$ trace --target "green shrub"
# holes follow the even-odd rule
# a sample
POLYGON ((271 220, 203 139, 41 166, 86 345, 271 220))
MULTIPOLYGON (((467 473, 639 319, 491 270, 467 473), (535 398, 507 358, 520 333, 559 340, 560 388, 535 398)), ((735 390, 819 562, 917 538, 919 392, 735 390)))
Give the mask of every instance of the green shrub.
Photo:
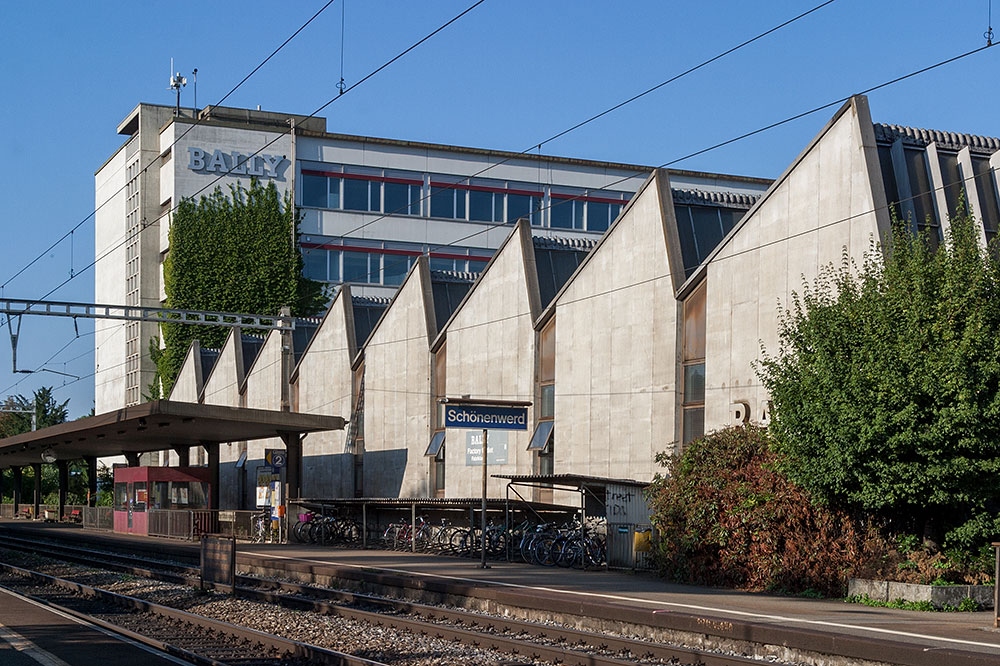
POLYGON ((789 480, 780 470, 779 459, 771 448, 772 441, 765 429, 755 426, 736 426, 707 435, 693 443, 681 457, 671 459, 661 453, 657 460, 668 467, 668 475, 658 476, 648 492, 660 537, 655 557, 661 574, 680 581, 759 591, 770 590, 788 593, 818 592, 830 596, 842 596, 848 575, 866 562, 876 562, 888 549, 873 529, 860 529, 844 514, 816 504, 805 490, 789 480))

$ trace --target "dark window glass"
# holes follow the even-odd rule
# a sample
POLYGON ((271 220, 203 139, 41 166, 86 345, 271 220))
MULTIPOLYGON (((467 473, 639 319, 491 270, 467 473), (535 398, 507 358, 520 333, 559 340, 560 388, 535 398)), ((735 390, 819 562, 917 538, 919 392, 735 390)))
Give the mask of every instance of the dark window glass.
MULTIPOLYGON (((430 202, 431 216, 442 218, 456 218, 455 203, 455 189, 450 187, 431 186, 431 191, 430 202)), ((464 218, 464 213, 460 216, 464 218)))
POLYGON ((425 455, 430 456, 438 456, 440 453, 445 441, 446 432, 442 430, 434 433, 428 447, 425 452, 425 455))
POLYGON ((980 203, 980 208, 986 233, 987 242, 990 242, 996 237, 1000 223, 1000 206, 996 182, 996 176, 992 170, 988 159, 980 158, 973 158, 972 162, 980 203))
POLYGON ((526 195, 512 194, 507 194, 507 222, 515 222, 522 217, 531 218, 531 201, 534 198, 526 195))
POLYGON ((685 274, 686 276, 690 276, 699 264, 697 246, 691 216, 690 207, 683 205, 675 205, 675 213, 677 221, 677 227, 681 248, 685 274))
POLYGON ((609 225, 610 213, 612 207, 611 204, 589 201, 587 204, 587 229, 590 231, 606 231, 609 225))
POLYGON ((683 421, 683 444, 686 445, 692 441, 704 435, 704 407, 695 407, 693 408, 684 408, 682 417, 683 421))
POLYGON ((548 444, 553 431, 554 421, 540 421, 536 427, 528 446, 529 451, 535 450, 540 451, 544 450, 548 444))
MULTIPOLYGON (((956 216, 959 201, 965 190, 957 155, 943 152, 939 152, 939 161, 943 182, 943 188, 949 216, 956 216)), ((968 210, 968 204, 966 200, 966 210, 968 210)))
POLYGON ((543 385, 541 388, 541 397, 539 409, 539 414, 540 418, 554 418, 554 385, 543 385))
POLYGON ((303 206, 312 207, 327 208, 329 204, 328 199, 328 178, 322 176, 308 175, 301 175, 302 180, 303 206))
POLYGON ((336 209, 340 207, 340 199, 341 183, 343 179, 339 178, 328 178, 329 185, 328 190, 329 201, 328 202, 328 207, 336 209))
POLYGON ((614 222, 621 213, 622 205, 613 204, 609 206, 609 218, 610 222, 614 222))
POLYGON ((899 204, 899 196, 893 166, 891 155, 891 147, 880 145, 878 148, 878 154, 884 188, 885 188, 886 198, 892 212, 898 217, 902 216, 902 210, 899 204))
POLYGON ((401 284, 411 264, 412 259, 410 257, 398 255, 383 255, 383 284, 390 285, 397 285, 401 284))
POLYGON ((368 210, 371 211, 378 212, 382 210, 382 204, 381 183, 379 182, 372 181, 368 183, 369 187, 369 206, 368 210))
POLYGON ((697 255, 699 265, 710 254, 723 238, 723 229, 719 213, 720 209, 715 207, 699 206, 692 206, 691 210, 697 250, 697 255))
POLYGON ((135 482, 133 491, 135 500, 133 508, 134 512, 145 512, 148 503, 147 486, 147 482, 135 482))
MULTIPOLYGON (((926 155, 923 150, 906 148, 904 151, 911 190, 912 200, 916 219, 911 221, 911 225, 916 225, 915 231, 922 230, 926 227, 937 225, 932 188, 929 178, 926 160, 926 155)), ((933 233, 937 233, 936 228, 933 233)))
POLYGON ((430 258, 429 266, 430 270, 437 270, 452 271, 456 270, 456 263, 454 259, 450 259, 434 257, 430 258))
POLYGON ((304 272, 305 277, 315 280, 326 281, 328 277, 327 265, 328 261, 328 251, 317 248, 303 248, 304 272))
POLYGON ((738 209, 720 209, 720 217, 723 229, 723 237, 729 233, 743 217, 745 215, 746 211, 738 209))
POLYGON ((114 510, 122 511, 127 509, 128 498, 127 487, 127 483, 114 483, 114 510))
POLYGON ((683 390, 684 394, 683 399, 683 403, 703 403, 705 396, 705 363, 699 363, 684 366, 684 385, 683 390))
POLYGON ((494 196, 503 196, 501 195, 496 195, 492 192, 486 192, 473 190, 469 192, 469 220, 492 222, 494 219, 494 196))
MULTIPOLYGON (((343 254, 343 282, 370 282, 368 261, 369 257, 368 253, 361 252, 345 251, 343 254)), ((378 276, 376 274, 375 282, 378 276)))
POLYGON ((548 442, 543 450, 539 454, 539 475, 550 475, 554 474, 554 432, 548 437, 548 442))
POLYGON ((393 183, 385 183, 384 188, 385 208, 384 212, 397 215, 419 215, 419 186, 407 184, 393 183))
POLYGON ((480 272, 484 270, 488 262, 470 260, 468 263, 469 267, 468 271, 476 272, 480 272))
POLYGON ((444 493, 446 482, 446 475, 445 452, 444 446, 442 446, 438 454, 434 459, 435 492, 444 493))
POLYGON ((348 178, 344 180, 343 186, 344 194, 344 203, 343 208, 347 210, 366 211, 371 210, 369 196, 369 181, 348 178))
MULTIPOLYGON (((549 213, 551 227, 569 229, 574 228, 575 222, 575 204, 582 203, 571 199, 552 198, 549 213)), ((582 216, 583 208, 580 204, 580 222, 582 228, 582 216)))

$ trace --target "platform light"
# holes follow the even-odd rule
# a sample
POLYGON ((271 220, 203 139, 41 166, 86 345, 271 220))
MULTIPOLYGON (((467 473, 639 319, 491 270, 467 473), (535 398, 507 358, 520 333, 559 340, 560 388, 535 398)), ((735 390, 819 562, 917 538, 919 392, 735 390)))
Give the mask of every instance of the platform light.
POLYGON ((47 448, 42 451, 41 455, 41 459, 46 463, 52 463, 56 462, 57 458, 54 452, 51 448, 47 448))

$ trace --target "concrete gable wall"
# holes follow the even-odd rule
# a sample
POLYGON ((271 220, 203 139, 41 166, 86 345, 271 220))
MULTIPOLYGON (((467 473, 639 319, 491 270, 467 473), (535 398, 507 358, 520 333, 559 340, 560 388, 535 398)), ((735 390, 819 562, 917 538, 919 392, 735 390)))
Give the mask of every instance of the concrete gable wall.
POLYGON ((189 348, 186 356, 169 395, 168 399, 174 401, 197 403, 199 399, 199 393, 200 353, 197 339, 189 348))
POLYGON ((872 212, 878 200, 883 207, 885 196, 880 179, 873 130, 865 99, 857 97, 828 125, 750 214, 708 265, 706 323, 706 432, 732 423, 732 404, 738 401, 747 402, 753 421, 765 418, 768 399, 751 365, 760 355, 761 344, 772 354, 778 351, 777 323, 779 308, 789 305, 792 291, 801 293, 804 280, 811 282, 824 265, 840 263, 845 247, 853 259, 860 260, 873 240, 879 240, 879 228, 887 226, 887 216, 872 212))
MULTIPOLYGON (((524 250, 533 251, 529 229, 520 225, 492 262, 446 329, 446 388, 449 396, 469 395, 475 398, 534 401, 534 390, 536 340, 526 278, 526 259, 524 250)), ((449 429, 446 436, 446 468, 455 472, 446 472, 446 497, 476 497, 481 491, 481 475, 465 469, 467 430, 449 429)), ((530 430, 526 432, 508 432, 508 464, 491 467, 491 474, 530 474, 534 455, 526 450, 531 434, 530 430)), ((502 496, 506 482, 491 478, 489 491, 492 496, 502 496)), ((429 461, 425 458, 424 466, 429 470, 429 461)), ((534 423, 533 416, 529 412, 529 423, 534 423)))
POLYGON ((430 392, 431 355, 429 350, 428 313, 425 303, 425 292, 429 287, 425 261, 421 259, 400 288, 365 348, 365 394, 364 423, 365 429, 364 494, 370 496, 426 496, 428 492, 428 468, 423 455, 429 442, 431 401, 430 392))
MULTIPOLYGON (((351 356, 349 346, 347 308, 351 307, 350 296, 341 289, 332 305, 330 311, 317 331, 308 350, 301 358, 296 381, 299 412, 339 416, 350 420, 352 405, 352 383, 351 356)), ((345 431, 332 431, 309 434, 303 438, 303 495, 310 497, 336 497, 353 496, 353 456, 345 453, 345 431)))
POLYGON ((664 207, 673 203, 661 203, 660 192, 670 192, 665 173, 654 175, 559 296, 555 307, 555 389, 554 472, 649 480, 654 472, 654 453, 672 448, 675 438, 677 309, 664 229, 664 207))
POLYGON ((210 375, 206 379, 203 395, 203 404, 209 404, 236 407, 240 406, 239 380, 237 370, 238 358, 235 345, 239 344, 239 332, 238 330, 228 336, 210 375))
MULTIPOLYGON (((267 336, 264 344, 246 379, 245 392, 246 407, 260 409, 281 410, 281 387, 282 379, 281 356, 281 335, 276 331, 270 331, 267 336)), ((265 448, 284 449, 284 443, 278 438, 249 441, 247 445, 247 457, 246 466, 250 473, 247 489, 248 496, 253 492, 256 481, 253 473, 257 466, 263 465, 265 448)), ((230 455, 235 455, 236 447, 222 447, 231 449, 230 455)), ((224 450, 221 460, 226 461, 226 454, 224 450)), ((253 497, 248 497, 247 501, 252 505, 253 497)))

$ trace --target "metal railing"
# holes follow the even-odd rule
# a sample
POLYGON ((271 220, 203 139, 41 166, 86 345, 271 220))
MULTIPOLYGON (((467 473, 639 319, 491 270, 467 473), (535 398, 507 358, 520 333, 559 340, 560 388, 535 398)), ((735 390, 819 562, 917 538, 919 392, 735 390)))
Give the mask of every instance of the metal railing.
MULTIPOLYGON (((34 504, 22 502, 19 507, 19 511, 15 513, 13 503, 8 503, 0 504, 0 519, 11 519, 20 516, 34 517, 34 504)), ((58 520, 58 505, 44 504, 39 506, 39 516, 51 520, 58 520)), ((80 512, 78 516, 82 518, 82 513, 85 506, 83 505, 68 504, 64 506, 64 512, 61 518, 63 520, 70 520, 72 515, 72 511, 76 510, 80 512)))
POLYGON ((108 530, 113 530, 114 526, 113 517, 113 508, 109 506, 100 506, 96 507, 83 507, 82 511, 84 528, 108 530))

